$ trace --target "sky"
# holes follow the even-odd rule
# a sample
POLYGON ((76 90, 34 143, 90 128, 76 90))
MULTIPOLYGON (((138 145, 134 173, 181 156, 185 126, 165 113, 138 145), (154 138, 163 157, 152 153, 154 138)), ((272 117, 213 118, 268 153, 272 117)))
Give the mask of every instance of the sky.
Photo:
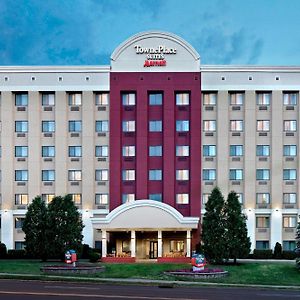
POLYGON ((201 64, 210 65, 263 65, 286 66, 295 65, 300 66, 300 0, 136 0, 0 0, 0 65, 108 65, 110 61, 110 55, 118 45, 136 33, 151 30, 160 30, 174 33, 190 43, 201 56, 201 64))

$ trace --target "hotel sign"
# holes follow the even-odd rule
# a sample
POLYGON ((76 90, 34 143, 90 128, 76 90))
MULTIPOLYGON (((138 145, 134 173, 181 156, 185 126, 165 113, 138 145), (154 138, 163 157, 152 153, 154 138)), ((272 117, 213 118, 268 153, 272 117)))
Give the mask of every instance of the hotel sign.
POLYGON ((134 47, 137 55, 143 54, 147 56, 144 62, 144 67, 149 67, 158 66, 162 67, 167 65, 166 55, 173 55, 177 54, 177 50, 176 48, 168 47, 161 45, 160 45, 156 47, 143 47, 140 45, 135 45, 134 47))

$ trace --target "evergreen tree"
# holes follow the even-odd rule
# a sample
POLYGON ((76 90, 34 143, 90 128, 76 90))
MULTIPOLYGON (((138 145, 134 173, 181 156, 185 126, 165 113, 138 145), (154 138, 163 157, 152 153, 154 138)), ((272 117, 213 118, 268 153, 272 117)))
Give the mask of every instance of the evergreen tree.
POLYGON ((242 258, 247 256, 250 252, 250 248, 251 244, 250 239, 247 234, 246 216, 242 212, 242 208, 237 195, 233 190, 228 195, 227 201, 225 204, 224 212, 225 216, 225 226, 226 230, 225 234, 226 246, 227 253, 226 254, 228 258, 233 258, 235 264, 237 258, 242 258))
POLYGON ((32 202, 28 207, 28 208, 22 228, 25 234, 25 248, 28 254, 34 257, 41 258, 42 260, 46 260, 48 256, 48 237, 47 214, 47 208, 44 202, 39 195, 38 197, 34 198, 32 202))
POLYGON ((300 270, 300 223, 299 221, 297 226, 296 233, 296 250, 295 248, 296 256, 296 264, 298 269, 300 270))
POLYGON ((224 200, 223 196, 217 187, 212 190, 205 207, 206 211, 203 218, 202 229, 202 239, 204 251, 206 257, 210 262, 215 263, 222 263, 225 255, 226 245, 224 237, 225 233, 224 210, 223 212, 224 204, 224 200))

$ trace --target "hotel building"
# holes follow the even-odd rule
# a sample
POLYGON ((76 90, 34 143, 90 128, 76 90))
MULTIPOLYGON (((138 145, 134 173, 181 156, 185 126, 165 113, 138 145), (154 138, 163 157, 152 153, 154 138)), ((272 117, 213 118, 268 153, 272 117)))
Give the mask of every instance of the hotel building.
POLYGON ((101 248, 104 260, 117 257, 160 260, 177 257, 189 257, 199 241, 199 230, 207 199, 212 187, 219 186, 225 197, 232 190, 237 192, 247 218, 248 233, 251 238, 252 248, 273 248, 276 242, 281 242, 286 251, 295 248, 295 230, 300 210, 298 198, 299 192, 299 111, 300 67, 216 66, 201 65, 199 55, 193 47, 179 37, 166 32, 144 32, 129 38, 112 53, 110 66, 0 67, 1 169, 1 240, 10 250, 23 248, 24 234, 21 229, 27 207, 35 196, 41 195, 48 203, 54 195, 71 194, 82 215, 84 226, 84 243, 101 248))

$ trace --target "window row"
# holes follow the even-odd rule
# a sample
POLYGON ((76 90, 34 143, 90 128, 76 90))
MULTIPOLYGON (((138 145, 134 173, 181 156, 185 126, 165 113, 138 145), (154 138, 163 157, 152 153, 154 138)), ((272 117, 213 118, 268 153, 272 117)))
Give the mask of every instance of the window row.
MULTIPOLYGON (((297 216, 283 216, 282 219, 283 228, 296 228, 297 224, 297 216)), ((270 217, 268 216, 260 216, 256 217, 256 228, 270 228, 270 217)))

